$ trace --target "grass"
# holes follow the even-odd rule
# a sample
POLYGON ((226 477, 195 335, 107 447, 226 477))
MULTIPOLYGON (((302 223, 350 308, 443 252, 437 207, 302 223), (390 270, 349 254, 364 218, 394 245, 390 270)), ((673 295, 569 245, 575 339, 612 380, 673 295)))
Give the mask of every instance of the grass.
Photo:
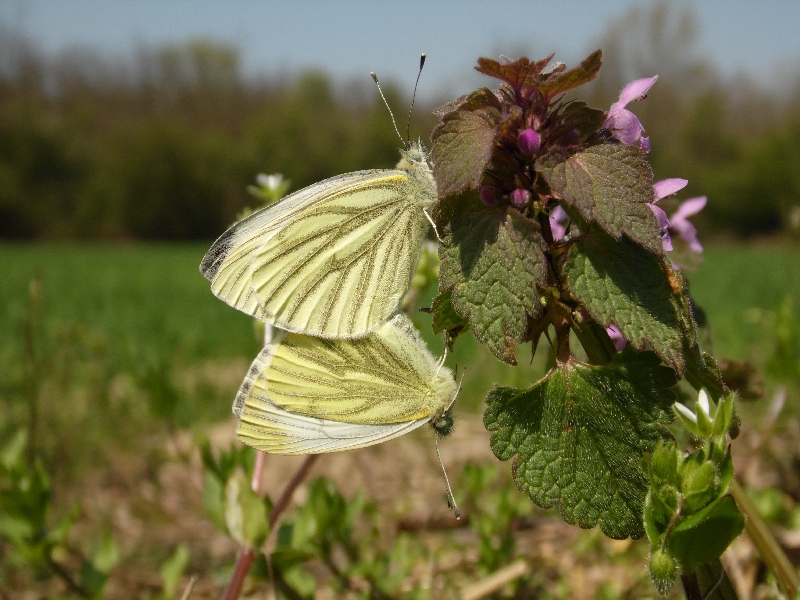
MULTIPOLYGON (((251 360, 258 351, 252 320, 215 298, 197 268, 207 245, 33 245, 1 244, 0 265, 5 283, 0 288, 0 332, 0 356, 6 364, 19 354, 31 279, 40 278, 43 316, 47 333, 55 338, 67 336, 77 328, 97 344, 107 347, 108 369, 114 372, 139 373, 168 366, 182 368, 212 360, 251 360)), ((697 271, 689 274, 692 295, 708 316, 713 332, 716 356, 763 361, 763 334, 748 316, 755 309, 771 311, 789 294, 800 308, 800 247, 775 242, 752 245, 725 244, 708 247, 697 271)), ((532 362, 529 345, 518 348, 518 368, 499 363, 469 334, 459 339, 447 363, 458 367, 465 375, 460 406, 479 408, 487 391, 496 383, 525 387, 543 374, 546 352, 540 352, 532 362)), ((428 314, 416 312, 413 317, 435 354, 443 351, 442 339, 431 332, 428 314)), ((430 293, 421 305, 430 301, 430 293)))
MULTIPOLYGON (((229 405, 250 361, 259 350, 251 319, 214 298, 197 268, 206 245, 0 245, 0 264, 5 282, 0 288, 0 395, 5 401, 0 421, 0 442, 20 427, 29 427, 31 397, 40 410, 35 422, 39 451, 56 486, 57 509, 63 512, 78 498, 91 519, 80 532, 112 530, 124 557, 125 570, 140 568, 150 581, 173 544, 186 541, 193 550, 193 568, 206 575, 230 561, 236 548, 223 538, 209 545, 209 523, 203 512, 198 470, 187 450, 194 447, 192 430, 227 443, 234 437, 229 405), (26 326, 32 319, 29 285, 36 278, 42 287, 38 323, 32 329, 33 350, 25 350, 26 326), (111 505, 124 506, 126 518, 107 512, 111 505)), ((698 270, 689 274, 692 294, 712 323, 716 356, 755 360, 760 367, 773 339, 749 317, 755 310, 772 311, 789 295, 800 310, 800 248, 776 242, 745 246, 719 245, 709 247, 698 270)), ((428 445, 420 455, 420 442, 431 445, 428 430, 354 454, 329 456, 319 474, 338 476, 343 490, 384 477, 370 492, 385 499, 384 513, 395 512, 408 491, 430 511, 444 510, 439 472, 428 445)), ((542 375, 547 354, 544 340, 534 361, 528 344, 517 349, 518 367, 498 363, 468 334, 459 339, 447 362, 463 373, 464 383, 458 406, 459 426, 442 450, 447 460, 495 464, 478 413, 487 392, 496 382, 524 388, 542 375)), ((574 581, 574 560, 590 552, 587 566, 600 587, 611 585, 600 564, 611 563, 634 579, 622 587, 649 593, 642 544, 617 547, 597 533, 578 532, 544 511, 531 534, 551 536, 556 542, 538 539, 524 555, 546 561, 562 555, 570 565, 553 566, 545 590, 574 581), (602 551, 578 548, 589 543, 603 543, 602 551)), ((270 458, 271 490, 280 489, 295 464, 270 458)), ((431 333, 428 314, 412 315, 434 353, 442 353, 442 340, 431 333)), ((600 597, 592 585, 584 595, 568 589, 551 597, 600 597)), ((201 597, 213 597, 219 591, 212 586, 201 597)), ((607 597, 624 597, 622 590, 607 597)), ((419 304, 429 303, 431 291, 419 304)), ((506 463, 498 468, 507 475, 506 463)))
POLYGON ((215 358, 226 358, 252 355, 257 349, 250 319, 217 300, 209 291, 208 283, 199 272, 198 266, 206 249, 205 245, 138 245, 132 246, 70 245, 5 245, 0 245, 0 267, 5 281, 0 291, 0 331, 10 332, 0 340, 0 356, 6 356, 18 348, 30 280, 37 277, 41 280, 43 312, 51 328, 62 328, 77 323, 108 338, 114 364, 120 369, 131 370, 141 361, 154 356, 169 356, 174 361, 189 363, 215 358))
POLYGON ((762 357, 764 334, 749 317, 753 310, 774 311, 787 295, 793 298, 795 309, 800 311, 800 248, 799 244, 778 243, 736 244, 729 243, 709 246, 704 253, 704 260, 696 272, 689 274, 691 295, 706 312, 713 332, 714 353, 720 357, 740 359, 755 359, 758 363, 762 357))

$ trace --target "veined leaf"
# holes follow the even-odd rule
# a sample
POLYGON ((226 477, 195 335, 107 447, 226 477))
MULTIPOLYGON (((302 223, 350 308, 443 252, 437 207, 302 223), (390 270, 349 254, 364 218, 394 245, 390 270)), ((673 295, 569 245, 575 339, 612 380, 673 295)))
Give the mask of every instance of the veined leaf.
POLYGON ((592 232, 571 247, 564 270, 569 288, 594 319, 604 326, 616 325, 626 340, 636 349, 643 349, 647 342, 659 357, 674 368, 679 375, 684 374, 683 336, 677 299, 657 258, 640 246, 624 238, 618 241, 601 232, 592 232))
POLYGON ((606 143, 592 146, 569 157, 560 149, 555 149, 541 157, 536 163, 536 169, 545 179, 554 195, 568 205, 576 208, 586 220, 594 222, 616 239, 626 236, 658 256, 663 255, 663 251, 658 221, 648 204, 654 200, 652 171, 640 148, 623 144, 606 143))
POLYGON ((513 459, 512 469, 517 486, 528 493, 535 503, 545 508, 558 507, 566 522, 588 528, 599 524, 603 532, 611 538, 640 537, 644 533, 642 515, 648 480, 641 467, 643 453, 653 450, 658 441, 670 436, 664 427, 671 419, 668 408, 675 397, 669 388, 675 383, 674 371, 660 365, 654 353, 620 353, 612 368, 572 363, 554 368, 544 379, 525 391, 499 386, 489 393, 484 419, 485 426, 493 433, 490 444, 494 453, 501 460, 513 459))
POLYGON ((514 210, 503 211, 494 210, 457 217, 452 221, 444 244, 440 248, 440 292, 451 290, 454 310, 469 322, 477 339, 486 345, 495 356, 508 363, 515 364, 514 352, 515 344, 526 340, 529 320, 539 316, 541 309, 537 288, 547 281, 547 269, 543 250, 545 243, 537 225, 514 210))
MULTIPOLYGON (((440 197, 471 189, 476 189, 480 183, 484 170, 491 158, 500 122, 500 112, 487 100, 486 108, 459 109, 446 114, 432 134, 433 143, 431 157, 434 167, 434 176, 440 197)), ((464 103, 474 108, 481 98, 473 98, 476 94, 487 95, 479 90, 469 96, 464 103)))
POLYGON ((551 98, 557 95, 568 91, 589 82, 595 78, 602 65, 602 50, 596 50, 585 59, 581 64, 574 68, 564 72, 553 78, 547 80, 539 86, 539 91, 546 97, 551 98))

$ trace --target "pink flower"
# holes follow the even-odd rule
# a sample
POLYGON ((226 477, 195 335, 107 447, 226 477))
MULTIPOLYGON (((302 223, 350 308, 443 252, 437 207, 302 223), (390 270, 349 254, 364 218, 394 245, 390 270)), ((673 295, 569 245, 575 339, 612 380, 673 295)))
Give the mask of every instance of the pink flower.
POLYGON ((643 137, 644 128, 636 115, 625 108, 630 102, 644 99, 648 91, 657 80, 659 76, 655 77, 636 80, 627 85, 620 94, 620 99, 610 107, 606 120, 603 127, 611 131, 611 136, 625 144, 638 144, 646 152, 651 151, 649 138, 643 137))
POLYGON ((677 178, 671 178, 653 184, 654 198, 653 202, 648 205, 656 216, 659 226, 662 240, 662 244, 665 251, 672 251, 673 247, 669 230, 670 226, 670 221, 664 211, 655 204, 660 200, 676 193, 682 189, 688 184, 688 180, 677 178))
POLYGON ((612 342, 617 351, 621 351, 627 346, 627 342, 618 328, 614 325, 611 325, 606 328, 606 331, 611 339, 612 342))
POLYGON ((552 211, 549 217, 550 225, 554 241, 557 241, 564 237, 566 233, 566 227, 563 223, 567 220, 567 215, 563 208, 558 204, 552 211))
POLYGON ((707 198, 704 196, 689 199, 680 204, 676 212, 672 214, 669 220, 669 228, 679 235, 688 245, 690 250, 697 253, 701 253, 703 248, 697 237, 697 231, 694 225, 688 221, 688 217, 698 213, 707 204, 707 198))

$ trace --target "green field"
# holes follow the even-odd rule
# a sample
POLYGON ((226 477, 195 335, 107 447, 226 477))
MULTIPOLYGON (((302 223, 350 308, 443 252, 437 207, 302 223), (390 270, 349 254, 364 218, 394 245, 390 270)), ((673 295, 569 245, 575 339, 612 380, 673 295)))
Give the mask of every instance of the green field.
MULTIPOLYGON (((251 320, 214 298, 197 268, 207 245, 4 245, 0 246, 0 266, 4 281, 0 289, 0 332, 0 356, 19 351, 21 324, 24 318, 30 280, 40 278, 43 294, 43 315, 52 328, 65 327, 78 323, 108 339, 116 366, 130 370, 142 357, 168 355, 182 364, 201 360, 252 356, 257 349, 251 320)), ((788 294, 800 305, 800 247, 777 243, 762 243, 754 245, 711 245, 697 271, 689 274, 692 294, 708 315, 713 329, 716 354, 746 359, 760 340, 757 331, 745 321, 749 309, 773 310, 788 294)), ((416 315, 417 322, 425 333, 425 315, 416 315)), ((468 358, 471 352, 457 352, 455 360, 468 358)), ((459 340, 457 351, 466 343, 459 340)))
MULTIPOLYGON (((207 245, 26 245, 0 244, 0 265, 5 279, 0 291, 0 357, 9 367, 0 379, 8 397, 24 398, 18 365, 23 361, 25 323, 38 314, 36 332, 41 360, 54 362, 46 373, 59 369, 74 382, 84 378, 107 381, 128 375, 148 402, 160 395, 177 404, 181 423, 198 425, 203 415, 215 419, 227 415, 228 402, 236 392, 236 375, 222 383, 217 375, 209 375, 200 395, 175 389, 181 373, 207 363, 230 364, 241 374, 258 350, 252 319, 215 299, 197 268, 207 245), (34 279, 40 283, 41 302, 32 309, 30 287, 34 279)), ((709 246, 697 271, 689 273, 692 294, 711 322, 715 356, 751 360, 760 367, 770 344, 768 332, 753 319, 754 309, 771 312, 789 295, 800 308, 800 247, 777 242, 748 245, 723 244, 709 246)), ((530 344, 518 348, 519 367, 500 364, 469 334, 459 339, 448 363, 464 374, 460 408, 479 411, 486 393, 495 383, 525 387, 542 375, 548 349, 544 341, 534 361, 530 357, 530 344)), ((442 340, 431 332, 428 314, 417 312, 412 316, 435 353, 443 351, 442 340)), ((419 303, 423 307, 429 302, 433 289, 419 303)))
MULTIPOLYGON (((5 280, 0 290, 0 395, 5 403, 0 419, 0 440, 5 445, 18 430, 27 430, 35 439, 32 445, 54 484, 53 511, 63 515, 76 500, 86 509, 74 542, 82 548, 95 548, 103 532, 111 532, 123 558, 110 587, 128 598, 132 589, 146 589, 153 584, 125 577, 138 568, 142 581, 151 582, 178 540, 191 547, 191 571, 200 573, 206 592, 197 597, 217 597, 220 592, 212 574, 232 562, 236 547, 223 537, 220 555, 208 556, 208 515, 202 507, 202 489, 195 484, 202 470, 196 457, 198 438, 216 437, 221 448, 233 441, 232 399, 250 361, 259 351, 252 320, 215 298, 197 268, 206 245, 18 245, 0 244, 0 264, 5 280), (142 538, 135 538, 107 508, 111 506, 122 507, 144 525, 142 538)), ((692 294, 711 322, 715 356, 750 360, 761 370, 776 338, 763 324, 766 315, 791 296, 796 314, 800 305, 800 247, 775 242, 752 245, 710 245, 698 270, 689 274, 692 294)), ((528 501, 510 488, 508 464, 498 466, 487 446, 488 436, 479 423, 483 397, 495 383, 525 387, 542 375, 548 352, 544 340, 534 361, 528 345, 518 348, 519 367, 500 364, 468 334, 459 339, 447 362, 465 377, 456 412, 457 432, 443 447, 443 454, 461 467, 471 461, 502 472, 509 496, 531 511, 528 501)), ((616 571, 592 581, 582 597, 598 597, 596 590, 613 590, 622 576, 636 598, 652 590, 643 566, 645 546, 637 543, 617 550, 597 532, 580 532, 563 524, 555 525, 569 566, 538 554, 538 535, 558 521, 551 512, 533 512, 544 529, 518 532, 521 548, 530 540, 529 559, 551 565, 542 585, 549 589, 574 579, 576 559, 585 563, 585 573, 601 564, 616 571)), ((415 449, 431 443, 428 430, 406 438, 344 456, 327 456, 319 473, 335 477, 346 494, 354 493, 351 473, 366 471, 366 481, 392 471, 393 499, 381 506, 386 515, 422 496, 419 490, 409 494, 409 482, 424 481, 426 511, 446 511, 431 447, 423 448, 430 461, 420 460, 415 449)), ((442 340, 431 333, 428 314, 415 312, 414 319, 436 354, 442 351, 442 340)), ((281 486, 295 464, 271 456, 273 486, 281 486)), ((31 581, 22 571, 5 581, 0 569, 0 590, 31 581)), ((757 428, 761 418, 750 419, 746 412, 763 410, 764 402, 743 409, 745 423, 757 428)), ((468 492, 458 469, 452 480, 461 497, 468 492)), ((446 528, 434 534, 455 548, 446 528)), ((790 433, 773 438, 774 445, 794 439, 790 433)), ((464 548, 475 547, 478 540, 467 536, 464 548)), ((556 597, 578 597, 573 588, 556 597)), ((766 389, 771 393, 777 382, 766 379, 766 389)), ((433 289, 419 303, 426 306, 433 289)), ((779 455, 794 456, 791 447, 779 455)), ((737 441, 747 454, 747 441, 737 441)))

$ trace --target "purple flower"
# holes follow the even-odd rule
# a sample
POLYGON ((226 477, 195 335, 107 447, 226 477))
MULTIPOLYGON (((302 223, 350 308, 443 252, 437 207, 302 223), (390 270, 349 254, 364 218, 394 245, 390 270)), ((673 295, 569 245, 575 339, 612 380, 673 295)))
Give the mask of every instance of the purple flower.
POLYGON ((511 193, 510 198, 511 204, 518 208, 523 208, 528 205, 531 199, 531 194, 528 190, 521 188, 517 188, 511 193))
POLYGON ((563 208, 558 204, 552 211, 549 217, 550 225, 554 241, 557 241, 564 237, 566 233, 566 227, 563 223, 567 220, 567 215, 563 208))
POLYGON ((528 128, 519 133, 517 142, 520 149, 525 156, 534 156, 538 151, 541 144, 541 137, 539 133, 532 129, 528 128))
POLYGON ((674 212, 669 220, 669 227, 685 241, 693 252, 701 253, 703 248, 697 237, 697 231, 693 224, 688 221, 688 217, 698 213, 706 204, 707 198, 704 196, 689 199, 680 204, 676 212, 674 212))
POLYGON ((669 230, 670 226, 670 221, 664 211, 655 204, 660 200, 676 193, 682 189, 688 184, 688 180, 677 178, 672 178, 658 182, 653 185, 654 198, 653 202, 648 205, 651 209, 656 217, 658 222, 661 234, 663 247, 665 251, 672 251, 673 247, 669 230))
POLYGON ((621 351, 627 346, 627 342, 620 331, 617 326, 611 325, 606 328, 606 331, 611 339, 612 342, 617 351, 621 351))
POLYGON ((636 80, 627 85, 620 94, 620 99, 611 106, 603 127, 611 131, 611 136, 625 144, 638 144, 646 152, 650 152, 650 145, 649 138, 643 137, 644 128, 636 115, 626 109, 628 103, 645 98, 648 91, 657 80, 659 76, 636 80))

